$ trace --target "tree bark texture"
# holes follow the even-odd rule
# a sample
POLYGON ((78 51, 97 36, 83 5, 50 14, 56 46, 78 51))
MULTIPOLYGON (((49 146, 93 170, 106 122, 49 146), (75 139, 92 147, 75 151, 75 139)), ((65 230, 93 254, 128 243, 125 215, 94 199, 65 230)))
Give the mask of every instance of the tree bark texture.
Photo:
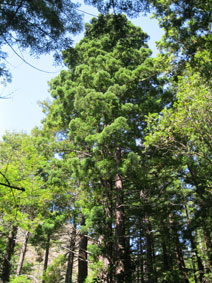
MULTIPOLYGON (((78 283, 84 283, 86 278, 88 274, 88 270, 87 255, 87 247, 88 239, 86 235, 80 234, 79 248, 78 261, 78 283)), ((82 217, 81 224, 82 226, 85 225, 85 219, 83 215, 82 217)))
POLYGON ((71 234, 70 243, 69 249, 70 249, 68 256, 67 264, 67 268, 66 273, 65 283, 72 283, 73 263, 74 265, 74 254, 76 242, 76 227, 75 218, 74 221, 71 234))
POLYGON ((115 180, 116 203, 115 212, 115 224, 116 244, 116 266, 115 273, 116 281, 117 283, 121 283, 125 282, 125 237, 124 216, 123 195, 123 185, 122 181, 121 176, 117 174, 115 180))
POLYGON ((17 230, 18 230, 17 226, 12 226, 12 228, 8 235, 6 251, 3 261, 2 270, 1 278, 4 283, 7 282, 9 282, 11 269, 11 262, 10 262, 12 257, 14 253, 14 251, 16 240, 17 230))
POLYGON ((153 240, 151 224, 150 222, 148 213, 146 211, 145 215, 146 239, 146 245, 147 261, 147 265, 148 281, 154 283, 152 282, 157 282, 157 281, 154 270, 154 255, 153 240))

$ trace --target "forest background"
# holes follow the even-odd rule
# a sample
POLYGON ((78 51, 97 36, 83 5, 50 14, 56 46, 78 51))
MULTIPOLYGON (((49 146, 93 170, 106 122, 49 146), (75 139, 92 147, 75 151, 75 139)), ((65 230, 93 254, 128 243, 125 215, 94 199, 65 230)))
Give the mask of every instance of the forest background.
MULTIPOLYGON (((23 49, 29 48, 34 55, 54 51, 56 60, 63 59, 66 68, 50 82, 51 100, 42 101, 44 116, 41 128, 34 128, 30 135, 19 133, 6 133, 0 144, 1 159, 0 178, 1 189, 0 210, 1 215, 0 270, 3 282, 139 282, 211 282, 212 249, 211 230, 211 43, 211 1, 170 1, 166 0, 150 1, 85 1, 98 9, 102 13, 85 26, 85 35, 75 47, 71 47, 70 35, 79 31, 82 27, 81 19, 77 12, 78 7, 65 1, 41 1, 34 3, 27 1, 1 2, 1 46, 6 43, 11 48, 16 45, 23 49), (153 58, 147 44, 148 35, 130 22, 124 14, 131 18, 152 11, 165 33, 158 45, 161 53, 153 58), (34 247, 37 254, 37 260, 28 262, 27 252, 34 247), (42 274, 37 271, 38 261, 43 262, 42 274)), ((10 79, 5 59, 6 54, 1 50, 1 77, 3 81, 10 79)))

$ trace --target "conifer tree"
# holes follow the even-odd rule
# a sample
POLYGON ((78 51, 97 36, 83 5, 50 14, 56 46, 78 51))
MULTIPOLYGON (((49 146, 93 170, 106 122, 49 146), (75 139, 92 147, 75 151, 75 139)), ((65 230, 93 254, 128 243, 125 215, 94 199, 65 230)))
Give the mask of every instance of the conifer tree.
POLYGON ((130 243, 130 232, 131 228, 129 211, 127 207, 130 193, 127 188, 133 188, 133 177, 138 169, 142 171, 141 153, 145 124, 144 116, 151 112, 158 112, 170 100, 163 88, 163 79, 159 79, 159 75, 154 69, 154 59, 150 58, 151 52, 146 43, 148 36, 139 28, 132 25, 125 16, 108 14, 92 20, 91 24, 86 25, 84 38, 75 47, 64 51, 64 62, 69 67, 69 71, 62 71, 60 75, 51 82, 51 94, 54 99, 52 103, 46 107, 47 115, 44 128, 49 128, 55 131, 55 135, 66 147, 64 153, 68 150, 73 153, 69 160, 73 170, 72 178, 78 181, 81 191, 86 193, 86 198, 89 202, 83 201, 82 212, 85 218, 86 225, 91 228, 94 237, 101 240, 102 256, 108 259, 108 282, 130 282, 132 278, 130 243))

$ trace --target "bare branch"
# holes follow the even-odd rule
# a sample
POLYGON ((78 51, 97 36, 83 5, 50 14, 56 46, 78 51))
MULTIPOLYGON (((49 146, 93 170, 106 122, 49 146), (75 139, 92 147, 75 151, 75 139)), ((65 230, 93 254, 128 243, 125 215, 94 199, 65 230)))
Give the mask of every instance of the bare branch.
POLYGON ((8 187, 12 189, 20 190, 20 191, 24 192, 25 190, 25 188, 15 187, 17 186, 12 186, 8 184, 2 183, 0 183, 0 185, 8 187))

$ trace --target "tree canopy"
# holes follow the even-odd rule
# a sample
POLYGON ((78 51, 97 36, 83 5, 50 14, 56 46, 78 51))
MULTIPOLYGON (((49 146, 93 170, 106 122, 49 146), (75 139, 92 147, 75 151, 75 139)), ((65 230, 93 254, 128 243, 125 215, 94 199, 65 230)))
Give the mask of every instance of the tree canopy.
MULTIPOLYGON (((72 42, 70 35, 79 32, 82 28, 82 18, 76 10, 78 5, 66 0, 58 0, 60 1, 50 0, 33 1, 23 0, 11 1, 1 1, 0 6, 0 16, 1 20, 0 27, 0 46, 7 45, 11 46, 16 45, 21 49, 25 49, 29 48, 31 54, 37 55, 54 52, 56 57, 60 54, 62 50, 70 46, 72 42)), ((7 69, 4 62, 6 54, 1 51, 0 55, 1 61, 0 76, 8 75, 7 69)))

